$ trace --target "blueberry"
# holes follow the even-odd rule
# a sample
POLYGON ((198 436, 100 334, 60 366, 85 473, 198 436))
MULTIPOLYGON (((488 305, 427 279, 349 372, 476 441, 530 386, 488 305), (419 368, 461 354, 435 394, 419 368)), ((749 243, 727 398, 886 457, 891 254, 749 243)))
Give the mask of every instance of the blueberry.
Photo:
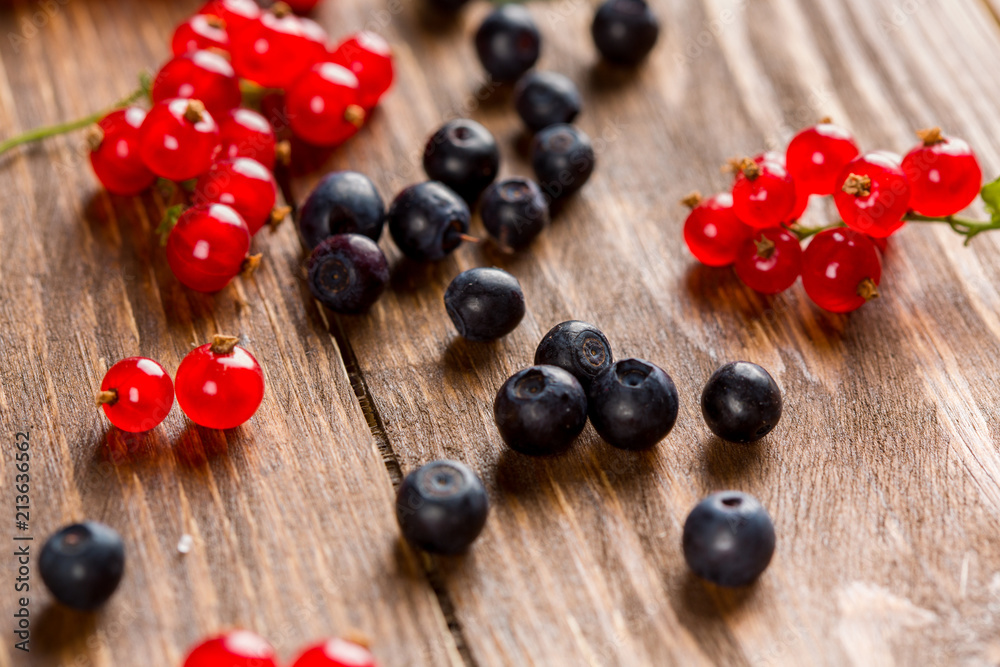
POLYGON ((576 127, 566 124, 556 124, 545 128, 536 135, 532 145, 532 165, 540 185, 550 199, 554 200, 569 196, 579 190, 591 176, 595 165, 595 156, 589 137, 576 127))
POLYGON ((390 277, 387 260, 377 244, 368 237, 357 234, 337 234, 323 241, 313 250, 307 263, 308 285, 313 295, 330 310, 340 313, 361 313, 367 311, 383 293, 390 277))
POLYGON ((39 571, 42 579, 54 598, 67 607, 87 611, 97 608, 110 598, 120 583, 124 570, 125 556, 122 538, 115 530, 102 523, 88 521, 64 527, 46 541, 39 556, 39 571))
POLYGON ((498 392, 494 402, 494 418, 501 435, 507 445, 513 449, 524 454, 539 455, 559 452, 568 447, 584 428, 587 418, 587 399, 583 388, 574 376, 562 369, 554 366, 538 365, 520 371, 508 379, 498 392))
POLYGON ((430 179, 441 182, 456 192, 471 206, 496 177, 499 170, 500 155, 495 137, 482 125, 470 119, 455 119, 445 124, 432 135, 424 147, 423 166, 430 179))
POLYGON ((558 324, 547 333, 537 347, 534 359, 535 365, 544 364, 558 366, 575 376, 585 388, 589 387, 595 377, 611 367, 613 360, 611 347, 607 338, 596 326, 582 321, 572 320, 558 324))
POLYGON ((441 183, 432 180, 405 188, 393 201, 386 216, 391 236, 403 254, 417 261, 434 261, 442 259, 460 245, 469 228, 470 214, 467 204, 453 191, 441 183))
POLYGON ((428 552, 447 555, 460 553, 469 547, 483 529, 488 515, 488 500, 482 480, 468 467, 458 461, 439 460, 427 464, 406 476, 399 488, 396 501, 396 516, 404 537, 411 543, 428 552))
POLYGON ((497 339, 513 331, 520 323, 526 312, 524 295, 517 279, 506 271, 496 268, 473 268, 461 273, 452 280, 444 295, 445 307, 459 334, 470 341, 488 341, 497 339))
POLYGON ((492 11, 484 20, 475 34, 475 45, 480 61, 493 80, 502 83, 514 82, 535 64, 540 54, 540 33, 528 10, 520 4, 504 4, 492 11))
POLYGON ((702 413, 707 424, 712 432, 719 437, 730 442, 747 443, 758 440, 771 431, 780 419, 782 412, 782 399, 780 389, 769 373, 761 367, 752 363, 739 361, 724 365, 713 374, 704 388, 701 399, 702 413))
POLYGON ((725 491, 712 494, 696 505, 686 519, 683 530, 683 548, 685 560, 696 575, 720 586, 735 587, 748 585, 758 578, 770 563, 775 547, 776 538, 771 518, 757 499, 747 494, 734 491, 725 491))
POLYGON ((300 233, 307 246, 311 249, 330 236, 343 233, 362 234, 377 242, 384 226, 385 205, 371 180, 361 173, 350 171, 339 171, 327 175, 311 192, 300 211, 299 220, 300 233))
POLYGON ((659 22, 657 18, 644 0, 605 0, 596 11, 591 28, 593 39, 598 50, 606 60, 614 64, 629 66, 637 64, 647 56, 656 43, 659 33, 659 22))
POLYGON ((484 194, 480 206, 480 213, 484 227, 500 246, 506 249, 519 250, 529 245, 548 225, 550 221, 548 204, 539 187, 533 180, 516 177, 493 184, 484 194))
POLYGON ((610 444, 621 449, 639 450, 651 447, 665 437, 674 426, 678 412, 678 395, 673 381, 662 369, 647 361, 629 358, 618 361, 594 379, 588 391, 589 415, 592 423, 599 434, 610 444))
POLYGON ((572 122, 580 112, 582 104, 581 96, 575 84, 567 77, 559 73, 534 71, 525 74, 518 82, 514 92, 515 108, 529 130, 536 132, 550 125, 572 122))

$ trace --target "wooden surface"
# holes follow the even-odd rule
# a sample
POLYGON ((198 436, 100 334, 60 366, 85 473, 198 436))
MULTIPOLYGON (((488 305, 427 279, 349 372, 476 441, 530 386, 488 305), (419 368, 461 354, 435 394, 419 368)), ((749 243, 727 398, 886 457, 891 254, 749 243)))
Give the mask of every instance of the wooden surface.
MULTIPOLYGON (((301 250, 292 225, 254 241, 267 258, 261 271, 212 297, 190 293, 174 280, 153 235, 162 200, 110 198, 95 185, 78 134, 0 158, 0 401, 2 502, 12 516, 13 434, 31 429, 34 546, 65 522, 93 517, 120 529, 128 549, 127 575, 117 595, 99 614, 79 615, 56 608, 33 580, 31 657, 11 651, 13 560, 3 562, 1 665, 178 665, 186 648, 207 633, 233 626, 250 627, 271 639, 288 660, 305 641, 354 630, 367 634, 382 665, 954 665, 1000 664, 1000 416, 996 408, 1000 387, 1000 237, 982 235, 967 249, 948 229, 910 226, 891 241, 881 299, 848 317, 825 314, 811 305, 800 288, 766 299, 742 288, 729 271, 699 268, 682 245, 682 195, 726 187, 718 166, 731 156, 783 145, 798 128, 828 114, 854 130, 866 148, 908 149, 915 129, 936 123, 974 143, 988 175, 1000 173, 998 136, 1000 24, 985 1, 657 0, 665 31, 651 61, 632 75, 597 67, 589 36, 590 2, 551 0, 530 5, 545 37, 541 66, 570 75, 582 87, 587 105, 579 123, 596 141, 596 175, 528 253, 505 257, 488 245, 465 246, 444 262, 421 267, 402 260, 387 238, 382 243, 394 264, 392 288, 368 317, 334 318, 318 310, 300 278, 301 250), (573 317, 602 325, 618 356, 643 356, 669 371, 682 395, 678 426, 656 449, 639 455, 610 448, 589 427, 569 454, 541 461, 506 452, 492 423, 491 398, 506 376, 531 362, 535 344, 552 324, 573 317), (153 356, 173 371, 187 350, 218 330, 239 333, 264 367, 269 389, 255 419, 225 434, 192 427, 177 409, 149 436, 122 436, 91 405, 106 366, 132 353, 153 356), (440 456, 463 460, 481 472, 494 507, 483 536, 465 557, 427 559, 399 543, 392 511, 393 483, 416 466, 440 456), (757 586, 734 592, 707 586, 686 573, 679 534, 688 509, 707 492, 733 487, 759 496, 777 524, 777 556, 757 586), (729 445, 710 437, 696 406, 701 387, 715 367, 736 358, 767 366, 784 390, 786 412, 779 427, 757 446, 729 445), (462 268, 496 264, 516 274, 524 288, 530 312, 515 333, 491 345, 458 340, 440 302, 447 282, 462 268), (175 546, 185 532, 195 537, 192 553, 181 557, 175 546)), ((422 177, 418 155, 426 136, 449 116, 468 115, 488 125, 502 143, 505 174, 530 173, 508 91, 484 89, 469 37, 489 5, 475 3, 455 25, 426 19, 415 1, 330 0, 318 18, 335 37, 365 26, 382 32, 397 48, 397 84, 369 125, 325 166, 368 172, 386 198, 422 177)), ((4 134, 89 113, 130 90, 137 70, 165 60, 167 33, 197 2, 69 0, 51 3, 40 28, 19 42, 40 4, 21 1, 0 16, 0 128, 4 134)), ((316 175, 292 182, 293 197, 302 201, 316 175)), ((831 213, 820 205, 809 212, 817 224, 831 213)))

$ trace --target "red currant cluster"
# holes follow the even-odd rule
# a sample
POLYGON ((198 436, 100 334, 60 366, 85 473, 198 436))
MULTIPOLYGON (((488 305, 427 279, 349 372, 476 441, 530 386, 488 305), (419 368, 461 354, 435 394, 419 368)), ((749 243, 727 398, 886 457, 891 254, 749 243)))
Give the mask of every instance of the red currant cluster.
POLYGON ((784 154, 770 152, 730 163, 734 178, 731 192, 718 194, 703 200, 696 192, 683 201, 692 208, 683 228, 686 245, 701 263, 717 267, 733 265, 740 280, 759 293, 775 294, 791 287, 800 275, 807 295, 822 309, 840 313, 851 312, 878 295, 886 239, 909 221, 945 222, 968 239, 985 230, 1000 228, 996 204, 1000 204, 1000 186, 990 184, 981 191, 994 220, 982 223, 953 217, 973 202, 982 185, 982 172, 976 157, 966 141, 942 135, 938 128, 917 133, 922 141, 903 158, 885 150, 862 154, 850 132, 826 120, 795 135, 784 154), (843 221, 820 227, 806 228, 797 223, 813 196, 831 196, 843 221))
MULTIPOLYGON (((263 638, 249 631, 237 630, 210 639, 194 647, 181 667, 277 667, 274 648, 263 638)), ((374 657, 362 640, 351 641, 346 639, 333 638, 319 643, 308 648, 292 663, 292 667, 376 667, 374 657)))
POLYGON ((112 424, 125 431, 138 433, 150 430, 160 424, 172 408, 175 392, 181 408, 192 421, 201 426, 216 429, 234 428, 250 419, 258 409, 264 394, 264 375, 255 357, 238 345, 235 337, 216 335, 212 343, 195 348, 180 363, 173 383, 163 366, 154 360, 142 357, 126 358, 113 365, 103 378, 97 400, 112 424))

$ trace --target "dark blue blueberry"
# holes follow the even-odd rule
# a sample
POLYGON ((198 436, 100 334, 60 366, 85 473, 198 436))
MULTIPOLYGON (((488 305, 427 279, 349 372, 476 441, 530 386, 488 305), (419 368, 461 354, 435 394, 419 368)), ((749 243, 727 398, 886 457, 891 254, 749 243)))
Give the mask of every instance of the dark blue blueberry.
POLYGON ((40 576, 55 599, 64 605, 79 610, 93 610, 109 599, 119 585, 124 572, 125 556, 122 538, 113 528, 97 522, 88 521, 63 528, 48 539, 40 552, 38 563, 40 576))
POLYGON ((780 389, 769 373, 761 367, 752 363, 739 361, 724 365, 713 374, 705 386, 701 397, 702 413, 711 431, 724 440, 740 443, 749 443, 762 438, 776 426, 782 414, 782 399, 780 389))
POLYGON ((385 205, 371 180, 361 173, 350 171, 339 171, 327 175, 312 191, 302 207, 299 216, 299 229, 304 242, 311 249, 330 236, 345 233, 362 234, 377 242, 384 226, 385 205))
POLYGON ((531 179, 516 177, 493 184, 484 194, 480 206, 480 213, 484 227, 502 248, 514 250, 522 249, 527 246, 549 225, 550 219, 548 203, 537 184, 531 179))
POLYGON ((568 447, 584 428, 587 418, 587 399, 584 389, 574 376, 562 369, 554 366, 538 365, 520 371, 508 379, 500 389, 494 401, 494 418, 501 435, 507 445, 518 452, 533 455, 556 453, 568 447))
POLYGON ((447 555, 459 553, 467 549, 482 531, 488 515, 488 498, 482 481, 469 467, 457 461, 439 460, 427 464, 406 476, 399 488, 396 501, 396 516, 403 535, 411 543, 428 552, 447 555))
POLYGON ((367 311, 383 293, 390 277, 387 260, 378 245, 368 237, 356 234, 340 234, 331 237, 320 243, 311 253, 307 266, 309 288, 313 295, 330 310, 340 313, 361 313, 367 311))
POLYGON ((515 108, 528 129, 534 132, 555 124, 572 122, 580 112, 582 104, 581 96, 575 84, 566 76, 553 72, 534 71, 526 74, 519 80, 514 92, 515 108))
POLYGON ((770 563, 775 547, 776 538, 771 518, 757 499, 747 494, 735 491, 724 491, 712 494, 696 505, 685 521, 683 532, 683 548, 685 559, 693 572, 701 578, 721 586, 736 587, 748 585, 757 579, 770 563))
POLYGON ((407 257, 419 261, 434 261, 442 259, 460 245, 469 228, 470 214, 468 206, 457 194, 442 183, 430 181, 408 187, 399 194, 392 203, 386 216, 390 233, 396 245, 407 257))
POLYGON ((649 448, 664 438, 675 425, 679 404, 677 391, 672 380, 662 369, 647 361, 629 358, 618 361, 594 379, 588 391, 589 415, 592 423, 599 434, 610 444, 621 449, 638 450, 649 448))
POLYGON ((444 184, 456 192, 471 206, 496 177, 499 170, 500 154, 495 138, 483 125, 468 119, 455 119, 445 124, 432 135, 425 146, 423 157, 423 166, 430 179, 444 184))
POLYGON ((659 33, 659 22, 645 0, 606 0, 599 7, 595 14, 591 29, 593 38, 598 50, 606 60, 614 64, 629 66, 637 64, 647 56, 656 43, 659 33))
POLYGON ((557 366, 574 375, 586 389, 590 386, 594 378, 611 367, 613 359, 610 343, 602 331, 592 324, 575 320, 559 323, 547 333, 537 347, 534 359, 535 365, 544 364, 557 366))
POLYGON ((524 295, 517 279, 506 271, 496 268, 474 268, 461 273, 452 280, 445 293, 444 300, 447 311, 459 334, 470 341, 488 341, 497 339, 513 331, 520 323, 526 312, 524 295))
POLYGON ((475 45, 480 61, 493 80, 502 83, 514 82, 537 62, 540 52, 541 38, 537 27, 528 10, 520 4, 504 4, 492 11, 484 20, 475 34, 475 45))
POLYGON ((587 181, 593 172, 595 164, 595 156, 590 139, 586 134, 574 126, 566 124, 556 124, 543 129, 535 136, 532 146, 532 165, 540 186, 551 201, 569 196, 579 190, 587 181))

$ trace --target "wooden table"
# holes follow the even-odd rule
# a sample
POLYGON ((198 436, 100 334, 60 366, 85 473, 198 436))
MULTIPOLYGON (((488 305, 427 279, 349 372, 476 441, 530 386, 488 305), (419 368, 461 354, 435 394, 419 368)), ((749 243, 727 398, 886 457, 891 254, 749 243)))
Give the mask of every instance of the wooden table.
MULTIPOLYGON (((354 631, 365 633, 382 665, 892 665, 990 665, 1000 663, 1000 413, 1000 236, 983 235, 967 248, 945 227, 911 225, 891 241, 881 299, 846 318, 812 307, 799 285, 775 299, 754 295, 725 270, 700 268, 682 245, 683 194, 725 188, 725 158, 783 145, 798 128, 828 114, 854 130, 866 148, 909 149, 915 129, 938 124, 974 143, 989 177, 1000 172, 999 10, 983 1, 656 0, 664 34, 652 60, 633 74, 599 67, 588 32, 592 2, 551 0, 530 5, 546 40, 541 65, 570 75, 583 89, 587 108, 578 123, 595 139, 599 169, 529 253, 506 257, 487 244, 465 246, 446 261, 422 267, 403 261, 387 237, 382 243, 395 266, 391 289, 368 317, 335 317, 318 309, 301 278, 302 250, 292 224, 254 240, 266 259, 260 272, 210 297, 186 290, 173 278, 153 234, 164 201, 157 194, 128 200, 105 195, 90 173, 80 133, 0 157, 0 420, 4 442, 0 466, 5 541, 12 537, 14 433, 30 430, 34 549, 60 525, 88 517, 121 530, 128 550, 127 576, 111 603, 94 615, 58 609, 32 573, 30 657, 13 650, 13 542, 3 545, 0 665, 177 666, 190 645, 210 632, 241 625, 267 636, 288 661, 306 641, 354 631), (677 427, 656 449, 640 454, 614 450, 588 429, 567 456, 538 460, 507 452, 492 423, 492 397, 507 375, 531 362, 535 344, 551 325, 573 317, 602 325, 618 356, 642 356, 672 374, 683 401, 677 427), (244 427, 221 433, 192 426, 177 409, 150 434, 133 438, 111 428, 92 402, 105 368, 125 355, 151 355, 173 372, 186 352, 218 331, 242 334, 264 367, 269 388, 259 413, 244 427), (756 586, 734 592, 705 585, 687 572, 680 550, 681 523, 698 498, 721 487, 744 490, 761 498, 777 523, 777 557, 756 586), (484 534, 464 558, 425 558, 398 541, 392 488, 407 471, 440 456, 466 461, 487 483, 493 510, 484 534), (769 368, 785 391, 786 411, 778 430, 756 446, 730 445, 710 437, 696 402, 704 382, 717 365, 742 357, 769 368), (460 269, 497 265, 519 276, 530 311, 515 333, 491 345, 459 341, 441 305, 444 287, 460 269), (176 550, 183 533, 195 538, 189 555, 176 550)), ((446 118, 466 114, 486 124, 502 142, 504 175, 529 173, 522 132, 506 90, 485 91, 469 37, 489 6, 477 2, 453 25, 427 18, 416 0, 329 0, 318 18, 337 37, 366 26, 384 34, 397 48, 397 84, 369 125, 324 167, 366 171, 386 197, 423 178, 418 156, 426 136, 446 118)), ((128 93, 139 70, 165 61, 170 28, 198 5, 194 0, 21 0, 0 11, 0 135, 80 116, 128 93)), ((292 182, 299 202, 319 175, 292 182)), ((832 211, 819 206, 809 220, 822 223, 832 211)))

